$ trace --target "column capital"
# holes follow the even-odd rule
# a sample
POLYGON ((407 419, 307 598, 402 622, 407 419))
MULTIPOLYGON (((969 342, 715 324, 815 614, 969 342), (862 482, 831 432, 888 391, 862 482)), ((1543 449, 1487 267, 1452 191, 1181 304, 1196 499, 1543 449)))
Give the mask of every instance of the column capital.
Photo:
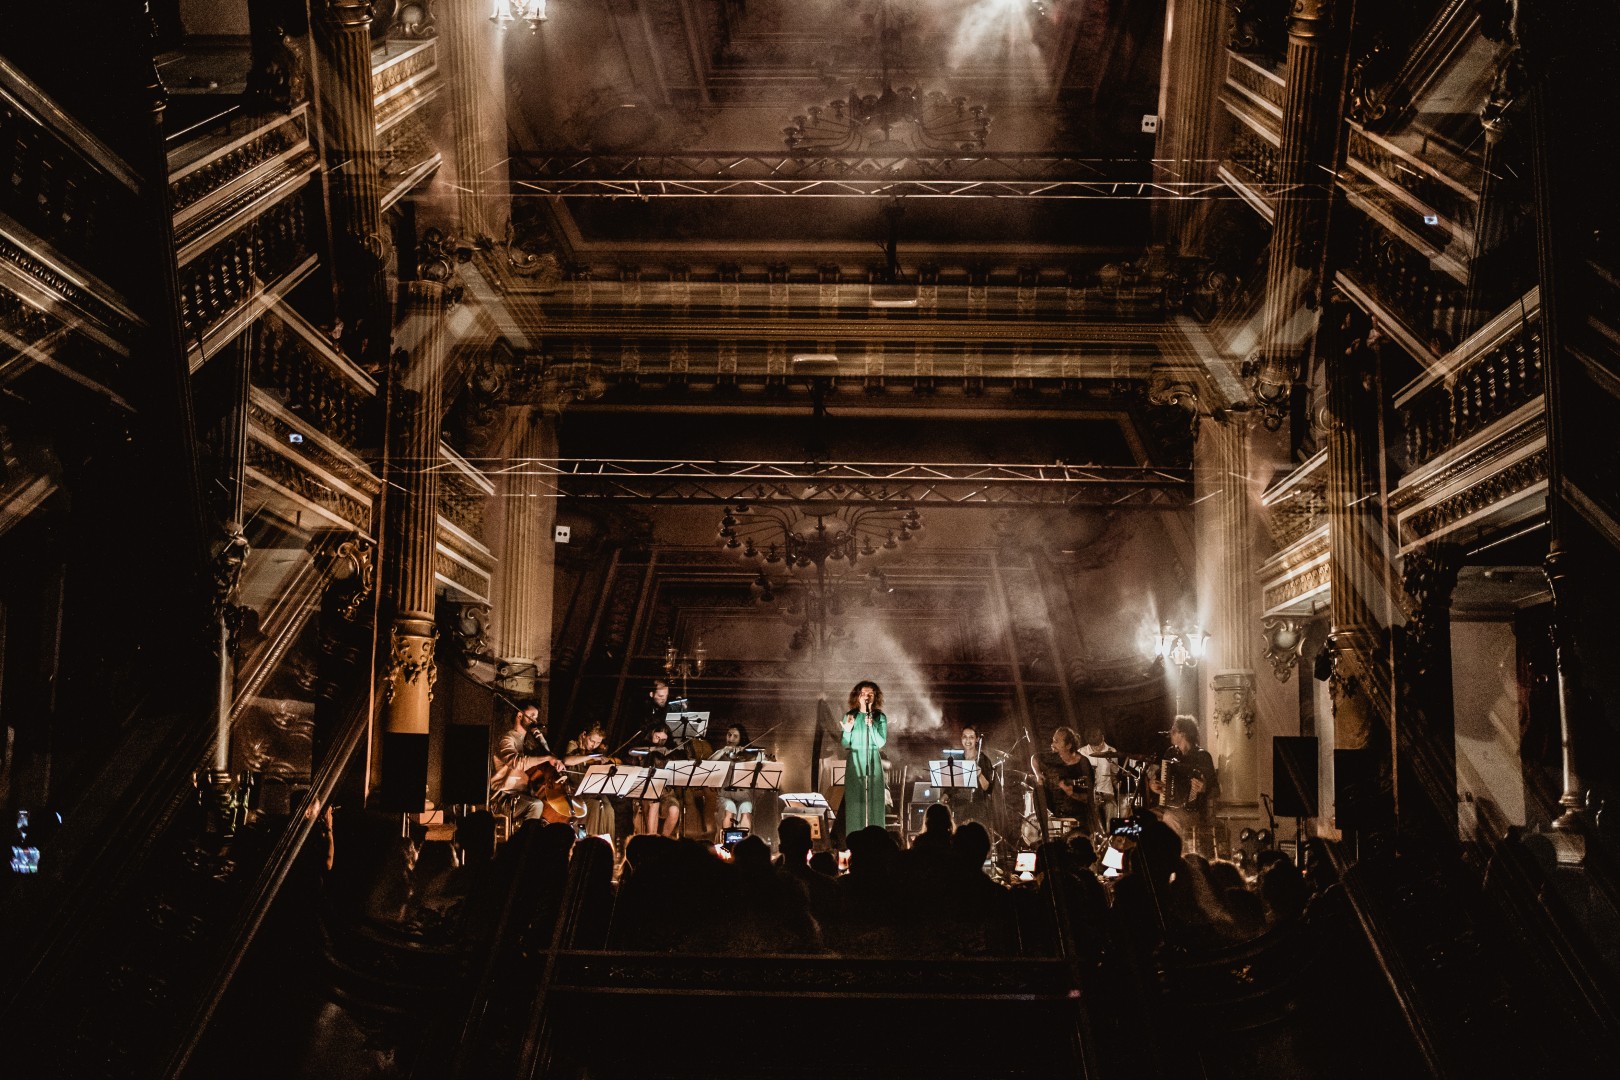
POLYGON ((1304 41, 1316 40, 1325 35, 1331 23, 1334 4, 1333 0, 1293 0, 1287 20, 1289 38, 1304 41))
POLYGON ((318 17, 329 26, 340 29, 369 29, 374 17, 374 4, 369 0, 316 0, 318 17))

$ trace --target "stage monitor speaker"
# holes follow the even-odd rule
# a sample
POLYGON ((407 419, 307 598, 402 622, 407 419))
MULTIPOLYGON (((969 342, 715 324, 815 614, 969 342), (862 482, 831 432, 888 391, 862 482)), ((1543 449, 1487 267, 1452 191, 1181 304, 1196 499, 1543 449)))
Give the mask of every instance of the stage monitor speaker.
POLYGON ((1318 790, 1318 739, 1314 736, 1279 737, 1273 739, 1272 787, 1273 813, 1279 817, 1311 817, 1317 814, 1318 790))
POLYGON ((1336 826, 1341 829, 1364 829, 1376 825, 1385 801, 1380 794, 1376 757, 1371 749, 1334 749, 1336 826))
POLYGON ((429 747, 429 736, 425 734, 385 732, 382 737, 380 758, 381 781, 376 791, 372 808, 389 812, 419 813, 425 808, 429 747))
POLYGON ((484 805, 488 800, 489 765, 491 760, 490 725, 470 724, 451 724, 446 727, 440 802, 446 805, 484 805))

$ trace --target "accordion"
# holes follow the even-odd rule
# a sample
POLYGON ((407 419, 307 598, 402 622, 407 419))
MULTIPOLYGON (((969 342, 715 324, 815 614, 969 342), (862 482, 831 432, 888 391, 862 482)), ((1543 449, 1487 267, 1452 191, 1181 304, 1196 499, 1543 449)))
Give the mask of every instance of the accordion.
POLYGON ((1160 769, 1161 805, 1171 809, 1186 809, 1195 798, 1192 788, 1195 773, 1190 765, 1179 760, 1166 758, 1162 760, 1160 769))

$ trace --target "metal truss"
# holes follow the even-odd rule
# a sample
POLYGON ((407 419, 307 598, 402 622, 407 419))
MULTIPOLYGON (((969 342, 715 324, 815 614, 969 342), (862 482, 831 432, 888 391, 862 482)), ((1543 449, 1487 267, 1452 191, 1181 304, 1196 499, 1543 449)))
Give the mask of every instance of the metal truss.
MULTIPOLYGON (((1101 159, 1056 155, 868 156, 832 156, 761 153, 630 155, 525 153, 507 190, 513 196, 605 197, 641 199, 702 196, 757 197, 787 196, 844 197, 890 196, 952 198, 1127 199, 1201 199, 1238 197, 1223 180, 1189 179, 1181 170, 1195 162, 1128 159, 1101 159)), ((1263 197, 1273 198, 1293 185, 1254 185, 1263 197)))
POLYGON ((511 459, 488 474, 536 476, 546 494, 557 497, 693 504, 775 503, 861 505, 880 503, 1017 506, 1086 506, 1143 509, 1173 509, 1190 504, 1192 487, 1190 470, 1103 466, 962 464, 733 462, 664 460, 511 459))

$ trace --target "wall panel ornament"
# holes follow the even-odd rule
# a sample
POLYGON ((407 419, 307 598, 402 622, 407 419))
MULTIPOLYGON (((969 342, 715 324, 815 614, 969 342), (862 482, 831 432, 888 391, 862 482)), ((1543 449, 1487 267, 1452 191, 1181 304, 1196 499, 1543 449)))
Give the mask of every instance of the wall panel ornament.
POLYGON ((1262 636, 1266 646, 1262 656, 1271 666, 1275 678, 1281 683, 1288 683, 1301 657, 1305 636, 1304 626, 1300 620, 1289 618, 1271 618, 1262 621, 1262 636))

